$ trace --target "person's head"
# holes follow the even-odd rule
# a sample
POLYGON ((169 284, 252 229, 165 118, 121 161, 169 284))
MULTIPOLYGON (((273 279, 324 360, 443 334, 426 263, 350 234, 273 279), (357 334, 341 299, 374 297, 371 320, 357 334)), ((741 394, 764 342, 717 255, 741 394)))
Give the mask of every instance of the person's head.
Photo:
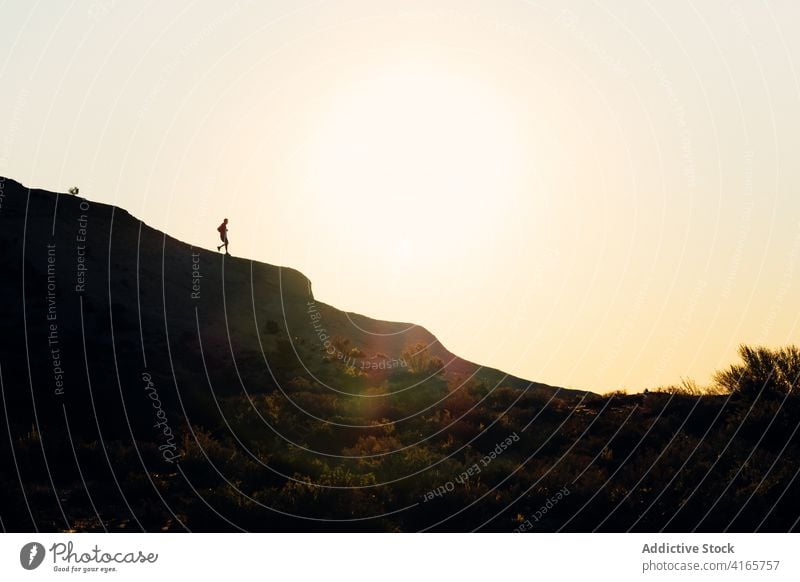
POLYGON ((228 218, 224 218, 224 221, 223 221, 226 225, 228 222, 228 218))

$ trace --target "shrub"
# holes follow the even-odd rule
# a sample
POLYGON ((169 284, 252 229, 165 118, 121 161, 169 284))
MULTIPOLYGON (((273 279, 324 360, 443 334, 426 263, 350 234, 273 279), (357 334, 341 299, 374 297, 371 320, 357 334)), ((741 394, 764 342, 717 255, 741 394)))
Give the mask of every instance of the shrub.
POLYGON ((438 374, 444 370, 444 363, 440 358, 431 356, 427 345, 421 342, 418 342, 412 346, 407 347, 402 353, 402 358, 408 365, 408 369, 411 373, 420 374, 438 374))
POLYGON ((718 387, 739 395, 751 397, 788 394, 793 392, 800 376, 800 349, 793 345, 776 349, 772 349, 761 346, 753 347, 742 344, 739 348, 739 353, 744 363, 731 365, 729 369, 717 372, 714 376, 714 380, 718 387))

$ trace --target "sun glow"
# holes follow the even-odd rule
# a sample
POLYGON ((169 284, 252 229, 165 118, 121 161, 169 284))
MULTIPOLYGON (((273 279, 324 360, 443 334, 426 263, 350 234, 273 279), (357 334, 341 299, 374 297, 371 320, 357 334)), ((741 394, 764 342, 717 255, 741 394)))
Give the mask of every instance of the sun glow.
POLYGON ((445 261, 450 265, 481 251, 487 235, 493 238, 495 225, 513 210, 514 199, 521 194, 524 159, 511 106, 487 83, 429 63, 408 62, 384 67, 343 85, 322 112, 320 124, 315 127, 304 173, 318 201, 317 211, 333 224, 352 226, 332 231, 331 236, 350 251, 354 247, 389 266, 387 284, 392 280, 391 271, 402 270, 407 278, 419 281, 431 276, 431 271, 445 261))

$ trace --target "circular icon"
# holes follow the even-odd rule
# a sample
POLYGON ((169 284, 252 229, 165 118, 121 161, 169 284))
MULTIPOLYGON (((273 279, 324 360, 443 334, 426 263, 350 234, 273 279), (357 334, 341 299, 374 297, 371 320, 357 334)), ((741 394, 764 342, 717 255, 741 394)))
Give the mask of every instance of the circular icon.
POLYGON ((41 565, 45 557, 45 549, 42 544, 35 542, 30 542, 23 546, 20 552, 20 562, 23 568, 27 570, 32 570, 41 565))

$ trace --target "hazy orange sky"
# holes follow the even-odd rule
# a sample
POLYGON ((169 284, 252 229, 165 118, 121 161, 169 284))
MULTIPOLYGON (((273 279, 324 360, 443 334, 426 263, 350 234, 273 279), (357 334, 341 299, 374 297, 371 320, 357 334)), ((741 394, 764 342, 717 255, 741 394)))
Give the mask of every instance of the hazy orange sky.
POLYGON ((798 341, 800 232, 800 40, 794 29, 800 20, 800 4, 784 2, 344 2, 125 3, 112 0, 81 2, 6 2, 0 5, 0 173, 36 187, 63 191, 76 184, 89 199, 120 205, 151 225, 198 246, 213 248, 220 218, 229 217, 232 254, 299 268, 312 279, 318 300, 374 317, 420 323, 460 356, 546 383, 601 391, 653 387, 692 377, 705 384, 713 370, 732 362, 739 342, 779 345, 798 341))

